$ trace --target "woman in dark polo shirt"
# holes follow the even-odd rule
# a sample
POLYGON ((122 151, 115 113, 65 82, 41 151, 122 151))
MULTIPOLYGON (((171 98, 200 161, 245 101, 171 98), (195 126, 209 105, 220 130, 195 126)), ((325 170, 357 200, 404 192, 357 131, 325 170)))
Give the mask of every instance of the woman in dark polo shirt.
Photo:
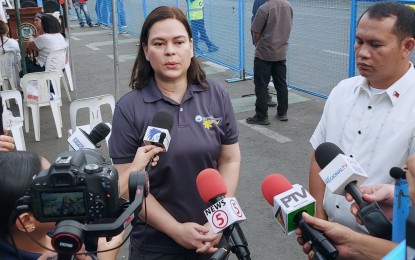
MULTIPOLYGON (((130 244, 130 259, 175 259, 208 259, 210 254, 215 251, 221 236, 213 233, 209 226, 203 212, 209 205, 203 202, 196 187, 196 176, 205 168, 215 168, 220 172, 227 187, 228 196, 235 196, 240 168, 240 154, 237 125, 229 96, 224 87, 214 80, 207 79, 193 53, 193 44, 191 30, 185 16, 178 8, 162 6, 152 11, 144 22, 141 32, 139 50, 132 72, 130 85, 133 90, 125 95, 118 101, 113 118, 113 127, 109 145, 110 155, 119 173, 121 189, 125 196, 128 189, 126 185, 130 171, 143 170, 134 164, 137 148, 144 145, 144 135, 155 114, 160 111, 166 111, 174 117, 174 123, 170 132, 171 140, 168 151, 159 155, 158 165, 150 169, 149 174, 151 190, 146 200, 146 215, 144 208, 140 214, 141 218, 146 219, 147 225, 142 221, 134 226, 130 244)), ((148 147, 149 152, 154 152, 154 147, 148 147)))

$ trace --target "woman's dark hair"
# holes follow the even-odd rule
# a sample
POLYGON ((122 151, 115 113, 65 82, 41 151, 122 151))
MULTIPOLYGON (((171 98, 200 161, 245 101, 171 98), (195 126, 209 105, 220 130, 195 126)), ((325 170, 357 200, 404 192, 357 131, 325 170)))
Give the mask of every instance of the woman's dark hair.
POLYGON ((42 28, 45 33, 51 33, 49 34, 57 33, 61 33, 61 26, 58 20, 52 15, 48 14, 44 14, 41 18, 41 20, 42 28))
MULTIPOLYGON (((190 39, 192 39, 192 34, 190 26, 185 16, 181 10, 175 7, 165 6, 160 6, 153 10, 148 16, 144 22, 142 27, 138 54, 134 64, 131 77, 130 86, 133 89, 139 89, 144 87, 154 75, 154 71, 149 62, 145 59, 144 46, 148 46, 149 31, 155 23, 169 19, 176 19, 184 25, 190 39)), ((187 72, 187 78, 189 83, 200 85, 201 87, 206 88, 207 86, 205 83, 206 79, 206 75, 195 57, 192 56, 190 66, 187 72)))
POLYGON ((41 162, 39 157, 34 153, 23 151, 0 151, 0 234, 8 235, 10 231, 9 222, 9 218, 15 208, 15 204, 18 199, 24 195, 26 190, 30 188, 33 177, 41 171, 41 162))
POLYGON ((3 51, 3 54, 5 54, 4 46, 3 46, 5 42, 4 41, 3 35, 7 34, 9 30, 8 24, 1 20, 0 21, 0 39, 3 51))
POLYGON ((369 7, 362 15, 358 22, 366 13, 370 19, 374 19, 381 20, 388 17, 396 16, 396 21, 394 27, 394 32, 397 36, 399 41, 401 41, 407 37, 415 38, 415 10, 410 7, 400 3, 394 2, 380 2, 382 3, 377 3, 369 7))

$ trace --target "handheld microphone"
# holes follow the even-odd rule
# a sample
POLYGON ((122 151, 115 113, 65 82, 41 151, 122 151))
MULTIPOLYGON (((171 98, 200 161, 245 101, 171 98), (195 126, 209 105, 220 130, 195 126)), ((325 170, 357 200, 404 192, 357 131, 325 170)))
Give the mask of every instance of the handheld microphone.
MULTIPOLYGON (((246 239, 238 223, 246 219, 235 197, 225 197, 227 190, 226 186, 220 174, 217 170, 208 168, 199 173, 196 179, 196 184, 200 195, 203 201, 212 205, 204 211, 204 212, 213 231, 217 233, 222 231, 226 239, 231 246, 232 250, 240 260, 250 260, 250 253, 246 239)), ((226 247, 222 250, 220 248, 218 254, 225 255, 223 252, 228 252, 226 247)), ((210 259, 220 259, 217 254, 210 259)))
POLYGON ((390 169, 390 176, 395 179, 394 194, 393 215, 392 222, 393 220, 392 229, 392 241, 398 243, 399 243, 405 239, 406 232, 405 227, 405 222, 408 216, 410 209, 410 200, 408 192, 408 185, 406 179, 406 175, 404 170, 398 167, 394 167, 390 169))
POLYGON ((292 185, 282 174, 271 174, 264 179, 261 186, 262 193, 267 202, 272 206, 275 218, 285 233, 290 234, 294 232, 297 226, 301 229, 304 238, 312 244, 313 250, 320 259, 335 259, 338 255, 338 251, 329 239, 320 231, 312 227, 303 220, 302 216, 302 212, 306 212, 311 215, 314 215, 315 211, 315 199, 300 185, 296 184, 292 185))
POLYGON ((169 112, 163 111, 158 111, 154 116, 150 126, 148 126, 144 136, 144 141, 145 145, 150 145, 150 144, 162 147, 164 151, 167 151, 171 140, 170 132, 172 128, 174 121, 173 116, 169 112))
POLYGON ((89 149, 93 149, 101 147, 98 143, 105 139, 108 134, 109 134, 111 130, 109 126, 102 122, 98 124, 91 130, 90 134, 88 134, 83 130, 81 128, 77 128, 77 130, 68 138, 68 142, 75 151, 86 148, 89 149))
POLYGON ((376 202, 369 203, 363 199, 363 196, 358 187, 369 177, 360 166, 355 159, 344 155, 344 152, 336 145, 330 142, 326 142, 319 145, 315 152, 315 157, 318 164, 322 170, 319 174, 322 179, 325 183, 327 187, 332 193, 340 195, 345 195, 347 191, 353 198, 359 206, 358 215, 371 235, 385 239, 390 240, 392 235, 392 224, 386 217, 376 202))

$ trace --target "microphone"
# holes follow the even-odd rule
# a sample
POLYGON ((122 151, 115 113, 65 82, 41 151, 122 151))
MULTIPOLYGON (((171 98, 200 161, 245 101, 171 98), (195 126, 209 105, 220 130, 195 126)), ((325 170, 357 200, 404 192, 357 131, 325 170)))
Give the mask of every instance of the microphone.
POLYGON ((386 217, 376 202, 369 203, 363 199, 363 196, 358 188, 368 177, 368 176, 356 160, 345 155, 343 151, 336 145, 330 142, 326 142, 319 145, 315 152, 315 157, 318 164, 322 170, 319 174, 322 179, 325 183, 327 187, 332 193, 340 195, 345 195, 347 191, 353 198, 359 206, 358 215, 371 235, 385 239, 390 240, 392 235, 392 224, 386 217))
POLYGON ((111 130, 109 126, 102 122, 98 124, 91 130, 90 134, 88 134, 83 130, 81 128, 77 128, 77 130, 68 138, 68 142, 75 151, 83 149, 93 149, 101 147, 98 143, 105 139, 108 134, 109 134, 111 130))
POLYGON ((410 209, 410 200, 408 192, 408 185, 406 179, 406 174, 404 170, 398 167, 394 167, 390 169, 390 176, 395 179, 394 194, 393 215, 392 222, 393 220, 392 229, 392 241, 398 243, 399 243, 405 239, 406 232, 405 227, 405 222, 408 216, 410 209))
POLYGON ((306 212, 311 215, 314 215, 315 211, 315 199, 300 185, 296 184, 292 185, 282 174, 271 174, 264 179, 261 186, 262 193, 265 199, 273 208, 274 215, 277 221, 285 233, 292 234, 298 226, 301 229, 303 236, 307 241, 311 241, 311 244, 316 255, 317 259, 335 259, 338 255, 338 251, 329 239, 320 231, 312 227, 303 220, 302 216, 302 212, 306 212))
POLYGON ((149 144, 155 145, 161 147, 167 152, 171 139, 170 132, 172 128, 174 121, 173 116, 169 112, 163 111, 158 111, 154 116, 150 126, 148 126, 144 136, 144 141, 145 145, 151 145, 149 144))
MULTIPOLYGON (((235 197, 225 197, 227 190, 226 186, 219 172, 214 169, 208 168, 199 173, 196 179, 196 183, 200 196, 205 203, 211 203, 212 205, 204 211, 204 213, 212 229, 216 234, 222 231, 232 250, 240 260, 250 260, 250 253, 246 239, 238 223, 246 219, 235 197)), ((209 259, 224 259, 229 251, 229 245, 219 250, 209 259)))

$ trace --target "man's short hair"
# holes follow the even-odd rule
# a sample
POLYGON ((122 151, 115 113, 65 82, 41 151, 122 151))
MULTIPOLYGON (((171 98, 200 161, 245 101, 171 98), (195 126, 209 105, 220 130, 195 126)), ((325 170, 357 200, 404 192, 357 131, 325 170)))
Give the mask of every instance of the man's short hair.
POLYGON ((381 20, 389 17, 396 16, 396 20, 394 28, 394 32, 398 37, 399 41, 403 40, 404 38, 409 37, 415 38, 415 10, 408 6, 400 3, 394 2, 380 2, 382 3, 377 3, 369 7, 362 15, 359 19, 359 22, 366 13, 370 19, 376 19, 381 20))

